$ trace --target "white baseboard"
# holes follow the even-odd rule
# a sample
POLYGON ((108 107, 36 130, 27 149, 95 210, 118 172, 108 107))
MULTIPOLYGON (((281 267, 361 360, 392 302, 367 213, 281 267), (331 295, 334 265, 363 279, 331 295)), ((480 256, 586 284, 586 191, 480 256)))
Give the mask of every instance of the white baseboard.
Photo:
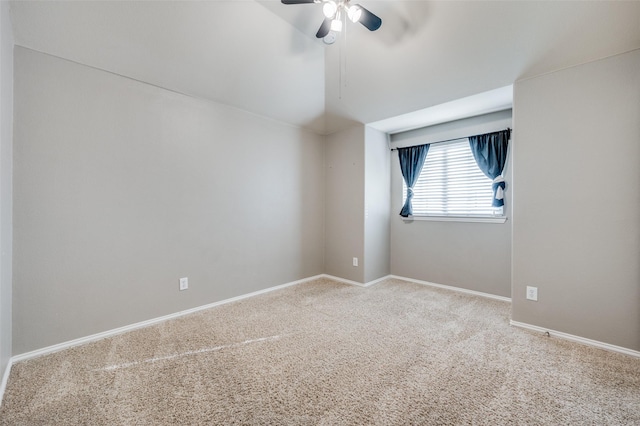
POLYGON ((334 276, 326 274, 324 274, 320 277, 332 280, 351 285, 362 287, 369 287, 379 283, 391 277, 387 276, 365 283, 361 283, 354 281, 334 276))
POLYGON ((529 324, 511 320, 510 323, 513 326, 541 333, 549 333, 550 336, 557 337, 561 339, 570 341, 602 349, 627 355, 638 358, 640 358, 640 352, 630 349, 602 342, 578 336, 529 324))
POLYGON ((511 298, 506 297, 467 289, 458 287, 440 284, 394 275, 391 275, 386 278, 397 279, 423 285, 449 290, 492 299, 511 303, 511 298))
POLYGON ((53 353, 73 347, 131 331, 197 312, 203 310, 230 303, 285 288, 291 286, 300 284, 324 277, 324 274, 311 277, 246 294, 182 311, 151 319, 110 330, 50 346, 14 356, 11 358, 10 363, 14 363, 34 358, 53 353))
POLYGON ((2 377, 2 380, 0 384, 0 407, 2 404, 4 395, 10 374, 11 368, 12 368, 13 360, 9 358, 9 362, 8 362, 2 377))

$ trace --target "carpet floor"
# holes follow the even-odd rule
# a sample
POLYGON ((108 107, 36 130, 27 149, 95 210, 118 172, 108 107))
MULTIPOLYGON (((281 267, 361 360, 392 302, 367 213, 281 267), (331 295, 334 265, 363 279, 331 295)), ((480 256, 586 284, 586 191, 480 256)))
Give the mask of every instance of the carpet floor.
POLYGON ((0 413, 0 425, 438 425, 567 424, 640 425, 640 359, 597 349, 510 327, 508 303, 390 279, 367 289, 322 279, 268 293, 13 365, 0 413))

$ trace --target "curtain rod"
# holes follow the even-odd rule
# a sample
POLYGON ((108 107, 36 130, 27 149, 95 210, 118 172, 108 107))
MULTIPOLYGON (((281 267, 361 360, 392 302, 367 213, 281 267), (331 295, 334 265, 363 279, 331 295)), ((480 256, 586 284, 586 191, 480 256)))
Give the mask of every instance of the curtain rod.
MULTIPOLYGON (((471 135, 467 136, 464 136, 445 140, 430 142, 426 144, 410 145, 406 147, 402 147, 402 148, 406 148, 414 146, 426 145, 431 144, 449 142, 459 140, 475 136, 479 136, 477 135, 471 135)), ((505 130, 507 130, 511 132, 512 128, 507 128, 502 130, 498 130, 494 132, 484 133, 487 134, 499 132, 505 130)), ((391 151, 395 151, 399 149, 398 148, 391 148, 391 151)))

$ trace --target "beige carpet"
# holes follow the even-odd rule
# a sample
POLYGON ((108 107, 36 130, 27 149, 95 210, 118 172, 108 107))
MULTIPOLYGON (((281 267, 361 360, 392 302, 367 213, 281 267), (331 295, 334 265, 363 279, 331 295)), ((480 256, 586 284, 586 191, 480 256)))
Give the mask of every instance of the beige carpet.
POLYGON ((175 320, 14 365, 0 412, 0 425, 125 425, 210 424, 301 425, 546 424, 640 425, 640 360, 524 331, 508 326, 510 304, 390 279, 367 289, 320 280, 214 308, 175 320))

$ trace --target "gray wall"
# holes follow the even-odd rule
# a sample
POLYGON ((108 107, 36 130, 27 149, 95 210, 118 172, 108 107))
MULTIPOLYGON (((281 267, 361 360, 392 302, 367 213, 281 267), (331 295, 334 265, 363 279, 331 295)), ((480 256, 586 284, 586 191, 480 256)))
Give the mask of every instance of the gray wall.
MULTIPOLYGON (((511 210, 512 202, 510 153, 504 171, 506 183, 505 210, 508 220, 504 224, 426 221, 403 221, 399 214, 402 204, 402 178, 396 151, 391 155, 391 273, 395 275, 507 297, 511 295, 511 210)), ((445 123, 394 135, 391 140, 393 147, 409 146, 463 137, 495 131, 511 127, 511 110, 445 123)))
POLYGON ((12 321, 11 305, 12 295, 12 174, 13 124, 13 39, 8 2, 0 2, 0 380, 11 357, 12 321))
POLYGON ((362 283, 364 279, 364 178, 365 174, 364 155, 364 126, 358 125, 330 135, 326 137, 326 193, 325 222, 326 226, 325 235, 325 272, 330 275, 362 283), (352 266, 352 257, 357 257, 359 262, 357 267, 352 266))
POLYGON ((324 140, 321 136, 229 107, 188 97, 16 46, 15 57, 15 85, 13 354, 18 354, 125 325, 323 273, 324 195, 324 140), (189 276, 190 290, 178 292, 178 278, 189 276))
POLYGON ((364 147, 365 165, 365 186, 364 191, 365 195, 364 216, 365 223, 364 244, 364 282, 367 283, 386 276, 390 274, 390 219, 389 215, 390 197, 390 152, 387 134, 366 126, 365 131, 364 147))
POLYGON ((513 320, 519 321, 640 351, 640 49, 632 52, 517 82, 514 88, 514 186, 515 190, 513 236, 513 320), (524 300, 526 285, 538 287, 538 302, 524 300))

